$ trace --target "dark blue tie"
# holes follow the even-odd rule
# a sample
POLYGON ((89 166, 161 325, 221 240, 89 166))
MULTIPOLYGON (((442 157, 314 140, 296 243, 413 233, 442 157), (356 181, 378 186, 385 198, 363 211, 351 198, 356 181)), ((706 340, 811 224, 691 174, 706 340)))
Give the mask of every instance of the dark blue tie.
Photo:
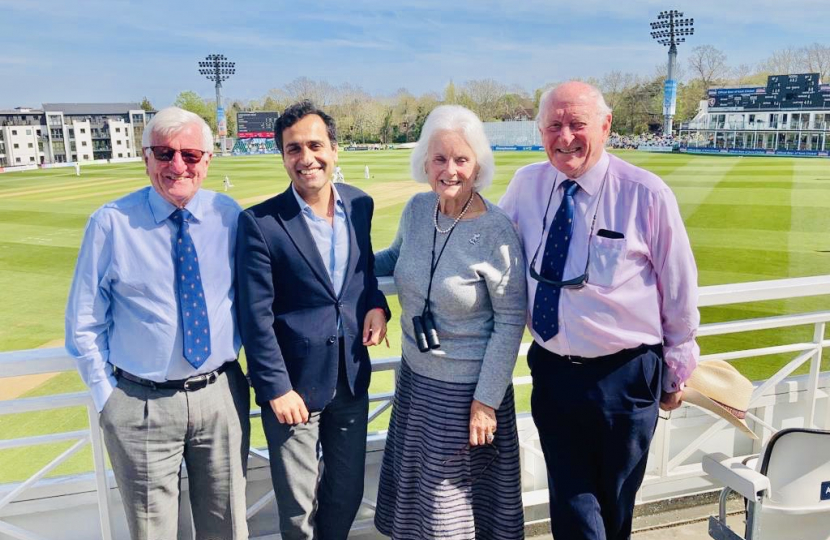
MULTIPOLYGON (((565 180, 562 184, 565 194, 550 226, 539 273, 545 278, 554 281, 562 281, 573 229, 574 205, 574 195, 580 186, 572 180, 565 180)), ((537 334, 546 342, 558 334, 558 311, 561 287, 539 282, 537 287, 532 315, 532 325, 537 334)))
POLYGON ((178 232, 176 244, 176 277, 178 286, 179 304, 184 335, 183 344, 183 354, 186 360, 196 368, 200 367, 210 355, 211 350, 209 322, 203 288, 201 281, 198 259, 194 243, 190 234, 188 222, 193 215, 186 209, 178 209, 172 213, 170 218, 178 225, 178 232))

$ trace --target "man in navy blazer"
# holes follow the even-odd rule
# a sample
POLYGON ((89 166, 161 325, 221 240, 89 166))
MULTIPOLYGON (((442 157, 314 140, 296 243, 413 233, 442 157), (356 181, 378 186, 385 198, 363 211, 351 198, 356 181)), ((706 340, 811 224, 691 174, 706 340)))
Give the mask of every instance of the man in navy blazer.
POLYGON ((385 336, 389 310, 383 294, 378 290, 370 235, 373 200, 356 187, 331 182, 337 161, 336 131, 333 119, 306 100, 286 109, 275 125, 275 140, 292 183, 285 192, 240 213, 236 256, 240 329, 257 402, 262 406, 262 422, 268 443, 272 475, 280 518, 280 528, 283 540, 345 540, 362 500, 368 409, 368 391, 371 369, 367 346, 377 345, 385 336))

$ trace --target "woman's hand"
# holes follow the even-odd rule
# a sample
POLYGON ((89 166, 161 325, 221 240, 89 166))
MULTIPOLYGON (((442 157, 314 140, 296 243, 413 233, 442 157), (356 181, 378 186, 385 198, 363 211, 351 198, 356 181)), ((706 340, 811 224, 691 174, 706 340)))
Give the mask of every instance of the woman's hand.
POLYGON ((497 425, 495 413, 494 409, 476 400, 473 400, 470 411, 470 434, 469 443, 471 447, 491 443, 493 442, 497 425))

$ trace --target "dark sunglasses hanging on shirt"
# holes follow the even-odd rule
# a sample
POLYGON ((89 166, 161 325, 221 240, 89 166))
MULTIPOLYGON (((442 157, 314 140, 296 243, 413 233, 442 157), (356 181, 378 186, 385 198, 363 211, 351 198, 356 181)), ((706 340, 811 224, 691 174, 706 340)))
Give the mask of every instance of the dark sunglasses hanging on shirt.
MULTIPOLYGON (((590 258, 591 253, 590 244, 593 236, 600 203, 603 195, 608 176, 607 171, 601 183, 599 194, 590 227, 588 238, 588 251, 586 259, 585 267, 582 274, 573 278, 561 281, 548 279, 535 270, 536 262, 543 243, 546 237, 545 232, 547 225, 548 213, 558 177, 554 178, 542 223, 542 237, 539 243, 528 267, 530 276, 534 280, 557 288, 566 289, 581 289, 587 284, 589 276, 590 258)), ((623 234, 613 231, 609 231, 605 229, 601 229, 595 234, 609 238, 623 238, 623 234)))

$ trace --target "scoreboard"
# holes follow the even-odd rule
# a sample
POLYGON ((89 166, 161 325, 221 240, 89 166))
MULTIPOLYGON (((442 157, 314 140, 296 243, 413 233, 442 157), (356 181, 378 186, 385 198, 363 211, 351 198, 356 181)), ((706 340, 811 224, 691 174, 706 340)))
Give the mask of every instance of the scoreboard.
POLYGON ((728 88, 712 89, 708 90, 709 108, 725 111, 760 110, 802 110, 830 109, 830 85, 820 84, 819 73, 809 73, 805 74, 781 75, 769 76, 766 87, 743 88, 728 88))
POLYGON ((279 116, 278 112, 237 112, 237 137, 242 139, 247 138, 274 138, 274 126, 276 121, 279 116))

